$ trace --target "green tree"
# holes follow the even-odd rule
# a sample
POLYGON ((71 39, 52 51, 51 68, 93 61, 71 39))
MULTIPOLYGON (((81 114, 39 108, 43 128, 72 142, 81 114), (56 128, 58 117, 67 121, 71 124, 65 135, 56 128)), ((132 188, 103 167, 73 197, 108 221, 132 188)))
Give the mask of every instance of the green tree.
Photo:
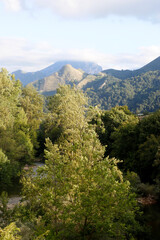
MULTIPOLYGON (((120 106, 122 107, 116 106, 117 107, 110 109, 112 110, 104 111, 101 114, 101 122, 99 118, 98 116, 98 122, 98 124, 96 119, 96 123, 97 127, 96 130, 97 132, 100 140, 102 144, 107 146, 106 151, 106 155, 110 155, 112 150, 114 141, 113 134, 120 130, 119 129, 127 124, 132 124, 134 125, 138 123, 138 119, 134 114, 129 111, 127 106, 120 106)), ((95 118, 94 116, 92 122, 93 122, 95 118)), ((112 156, 116 156, 117 158, 117 154, 112 156)), ((123 141, 121 143, 123 146, 123 141)), ((124 159, 122 158, 120 157, 120 159, 124 159)))
POLYGON ((134 171, 138 173, 139 166, 136 160, 137 150, 137 144, 138 140, 137 131, 137 125, 136 121, 131 122, 127 123, 124 124, 117 129, 111 135, 112 143, 112 147, 111 156, 117 157, 119 159, 123 161, 121 164, 121 168, 126 171, 129 170, 134 171))
POLYGON ((157 171, 154 165, 156 159, 156 155, 158 151, 158 147, 160 144, 160 137, 158 138, 154 137, 156 136, 154 135, 153 134, 149 136, 145 142, 139 145, 138 153, 139 161, 139 166, 138 170, 141 177, 142 175, 144 181, 153 181, 153 178, 154 180, 156 176, 155 175, 157 171))
POLYGON ((20 229, 18 228, 17 227, 15 223, 13 221, 12 223, 3 229, 0 228, 0 240, 20 240, 22 239, 20 235, 19 236, 20 229))
POLYGON ((27 122, 29 129, 29 133, 31 140, 31 141, 35 148, 39 147, 38 146, 37 137, 37 131, 39 128, 44 116, 43 112, 44 100, 43 96, 38 93, 32 86, 28 86, 22 89, 22 93, 20 101, 20 105, 24 110, 25 113, 27 117, 27 122))
POLYGON ((14 122, 14 115, 16 111, 17 107, 18 100, 21 93, 21 85, 19 81, 15 81, 14 76, 10 76, 7 71, 6 69, 2 69, 2 70, 0 73, 0 130, 6 129, 8 127, 12 127, 14 122))
POLYGON ((20 100, 22 97, 21 85, 20 82, 15 80, 14 77, 9 75, 6 70, 3 69, 0 73, 0 96, 1 100, 0 107, 0 147, 10 160, 14 161, 25 160, 31 158, 33 146, 30 142, 30 137, 28 133, 29 128, 28 125, 28 119, 26 114, 20 105, 20 100))
POLYGON ((22 91, 22 87, 20 81, 15 79, 13 75, 8 74, 7 70, 3 69, 0 73, 0 156, 1 160, 4 156, 9 160, 5 163, 0 162, 0 184, 1 188, 5 188, 14 181, 20 168, 27 162, 31 162, 33 160, 34 152, 34 142, 37 143, 36 138, 37 131, 41 120, 40 116, 42 115, 43 105, 42 97, 39 96, 36 90, 28 89, 22 91))
POLYGON ((22 181, 24 186, 23 188, 24 198, 27 202, 30 216, 40 216, 45 223, 46 228, 50 228, 50 239, 102 239, 102 237, 109 239, 127 239, 132 237, 134 230, 138 226, 135 220, 136 206, 135 196, 130 193, 130 186, 128 181, 124 181, 121 171, 117 168, 117 159, 104 158, 104 153, 105 149, 101 144, 93 127, 87 123, 85 116, 85 111, 86 99, 81 92, 74 88, 67 86, 61 86, 58 90, 52 101, 52 113, 55 121, 55 125, 61 129, 60 135, 54 145, 48 138, 46 141, 46 159, 45 166, 38 169, 37 175, 33 177, 29 173, 29 176, 24 176, 22 181))

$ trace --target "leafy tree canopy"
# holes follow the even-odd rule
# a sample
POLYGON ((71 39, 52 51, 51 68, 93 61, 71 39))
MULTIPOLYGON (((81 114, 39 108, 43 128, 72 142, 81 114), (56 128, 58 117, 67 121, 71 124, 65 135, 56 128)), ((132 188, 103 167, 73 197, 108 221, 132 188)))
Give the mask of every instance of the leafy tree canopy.
POLYGON ((134 195, 130 193, 130 186, 128 181, 124 181, 122 173, 118 168, 116 159, 104 158, 104 154, 105 148, 101 145, 93 126, 88 124, 85 115, 85 111, 86 99, 84 95, 76 89, 68 86, 61 86, 52 100, 51 105, 53 121, 57 127, 61 127, 61 131, 54 145, 49 139, 46 139, 46 151, 45 149, 46 159, 45 166, 39 169, 37 175, 33 177, 29 174, 23 178, 23 186, 24 199, 27 200, 27 208, 29 211, 29 217, 31 220, 33 216, 42 218, 45 228, 50 230, 49 238, 60 239, 80 239, 85 238, 100 239, 104 236, 109 239, 129 239, 134 233, 133 229, 137 229, 137 224, 135 220, 136 206, 134 195))

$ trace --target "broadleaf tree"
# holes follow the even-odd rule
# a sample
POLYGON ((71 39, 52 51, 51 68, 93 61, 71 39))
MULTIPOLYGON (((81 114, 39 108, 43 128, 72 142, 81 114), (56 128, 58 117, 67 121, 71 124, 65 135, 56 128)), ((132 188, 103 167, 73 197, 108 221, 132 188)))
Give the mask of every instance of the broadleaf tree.
POLYGON ((137 208, 135 197, 130 191, 130 185, 128 181, 124 181, 122 173, 117 166, 118 160, 114 159, 104 158, 105 147, 102 146, 92 125, 89 125, 86 119, 86 99, 82 92, 74 88, 67 86, 61 86, 54 97, 51 107, 51 112, 55 121, 54 125, 61 128, 60 134, 56 142, 52 143, 51 139, 46 139, 46 148, 45 152, 46 160, 44 167, 39 168, 35 177, 30 174, 24 175, 22 179, 24 200, 28 202, 26 208, 30 221, 34 218, 41 219, 46 227, 45 231, 49 229, 50 231, 46 239, 132 239, 138 225, 135 219, 137 208))

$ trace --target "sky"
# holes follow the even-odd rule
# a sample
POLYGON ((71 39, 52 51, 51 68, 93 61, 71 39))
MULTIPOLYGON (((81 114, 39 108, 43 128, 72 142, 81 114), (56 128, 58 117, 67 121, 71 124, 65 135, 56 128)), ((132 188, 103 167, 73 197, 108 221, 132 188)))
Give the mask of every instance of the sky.
POLYGON ((136 69, 141 67, 160 56, 160 0, 63 0, 0 0, 0 68, 5 67, 10 72, 20 69, 24 71, 36 71, 46 67, 58 61, 65 60, 70 60, 91 61, 97 63, 104 69, 114 68, 117 69, 136 69))

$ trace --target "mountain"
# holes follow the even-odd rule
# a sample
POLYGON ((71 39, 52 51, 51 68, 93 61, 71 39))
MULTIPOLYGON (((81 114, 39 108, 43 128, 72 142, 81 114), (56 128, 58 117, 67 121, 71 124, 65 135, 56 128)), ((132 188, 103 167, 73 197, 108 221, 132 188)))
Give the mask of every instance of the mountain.
POLYGON ((144 73, 149 71, 153 71, 160 70, 160 57, 159 57, 155 59, 146 65, 139 69, 135 70, 120 70, 110 69, 102 71, 102 72, 110 75, 120 79, 125 79, 137 76, 144 73))
MULTIPOLYGON (((160 57, 157 58, 143 67, 134 71, 126 70, 121 71, 112 69, 106 70, 97 74, 89 74, 79 69, 74 68, 72 65, 68 64, 61 67, 58 71, 53 73, 48 76, 42 78, 31 83, 39 92, 45 95, 50 95, 54 94, 59 84, 68 84, 72 85, 74 84, 81 89, 83 89, 88 95, 92 104, 95 105, 99 104, 102 108, 106 110, 111 108, 117 105, 127 105, 132 112, 154 111, 160 108, 160 57)), ((48 73, 54 69, 50 65, 44 72, 48 73)), ((61 62, 54 64, 59 68, 61 62)), ((79 66, 77 62, 76 66, 79 66)))
POLYGON ((91 75, 100 73, 101 71, 103 72, 102 73, 110 75, 123 80, 128 78, 137 76, 148 71, 152 71, 159 70, 160 68, 160 57, 159 57, 154 60, 141 68, 136 70, 120 70, 110 69, 106 70, 102 71, 102 69, 102 67, 93 62, 75 61, 65 60, 67 61, 59 61, 41 70, 34 72, 26 72, 26 73, 20 70, 14 72, 11 74, 14 74, 16 79, 20 79, 22 83, 24 86, 31 82, 47 77, 58 71, 65 65, 69 64, 73 67, 77 69, 81 69, 85 72, 91 75))
POLYGON ((102 108, 106 110, 116 106, 116 105, 120 106, 127 105, 129 109, 133 112, 146 112, 144 111, 152 112, 160 109, 160 70, 158 71, 149 71, 136 76, 121 80, 110 75, 107 75, 100 79, 95 79, 95 81, 88 83, 84 86, 84 90, 87 90, 87 93, 91 100, 92 105, 100 104, 102 108))
POLYGON ((149 71, 153 71, 160 70, 160 57, 159 57, 155 59, 141 68, 137 70, 133 71, 138 75, 142 73, 144 73, 149 71))
POLYGON ((94 105, 100 104, 102 108, 106 110, 111 108, 117 105, 127 105, 132 112, 154 111, 160 108, 160 57, 150 63, 139 69, 134 71, 130 71, 132 73, 129 78, 129 70, 123 71, 115 71, 115 76, 112 75, 111 72, 106 73, 106 71, 101 72, 98 74, 88 74, 79 69, 74 68, 68 64, 64 66, 58 71, 49 76, 31 83, 38 91, 45 95, 52 95, 56 90, 59 84, 68 84, 72 85, 74 84, 81 89, 83 89, 88 95, 93 106, 94 105), (117 77, 119 72, 121 73, 121 78, 117 77))
POLYGON ((64 61, 59 61, 41 70, 34 72, 26 72, 26 73, 20 70, 14 72, 11 74, 14 74, 16 79, 20 79, 22 83, 24 86, 30 83, 31 82, 41 79, 42 79, 51 75, 55 72, 59 71, 63 66, 69 64, 73 67, 77 69, 81 69, 85 72, 89 74, 96 74, 102 71, 102 67, 93 62, 77 61, 73 61, 68 60, 64 61))
POLYGON ((104 73, 115 77, 123 80, 124 79, 129 78, 135 75, 134 74, 133 72, 135 71, 129 70, 118 70, 112 69, 108 69, 101 72, 103 72, 104 73))
POLYGON ((57 72, 56 72, 49 76, 39 80, 35 81, 31 83, 38 91, 44 94, 48 94, 53 92, 57 89, 59 84, 69 84, 73 85, 74 84, 78 84, 80 81, 88 76, 88 74, 84 72, 80 69, 76 69, 71 66, 71 65, 68 64, 64 66, 57 72))

